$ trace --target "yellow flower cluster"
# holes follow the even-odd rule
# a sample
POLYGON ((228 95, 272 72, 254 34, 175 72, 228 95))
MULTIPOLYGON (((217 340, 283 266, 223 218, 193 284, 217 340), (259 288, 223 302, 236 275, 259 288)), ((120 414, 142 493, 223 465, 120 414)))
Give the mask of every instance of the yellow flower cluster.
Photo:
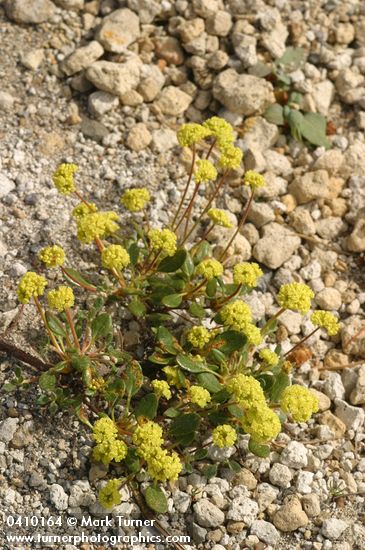
POLYGON ((88 387, 93 390, 101 392, 102 391, 104 387, 106 382, 105 381, 102 377, 96 377, 92 379, 88 387))
POLYGON ((188 390, 188 396, 190 400, 192 403, 197 405, 201 408, 203 408, 211 401, 211 397, 208 391, 204 388, 200 386, 196 386, 192 385, 188 390))
POLYGON ((214 224, 223 227, 228 228, 232 228, 233 224, 231 223, 227 214, 224 210, 213 208, 208 210, 207 214, 214 224))
POLYGON ((252 313, 250 308, 244 301, 240 300, 236 300, 227 304, 221 309, 220 314, 224 324, 237 331, 241 331, 245 328, 248 323, 251 323, 252 319, 252 313))
POLYGON ((233 395, 235 400, 240 402, 241 405, 245 408, 249 408, 259 402, 265 403, 265 398, 263 390, 259 382, 251 376, 247 376, 243 374, 238 374, 227 380, 226 387, 229 393, 233 395))
POLYGON ((57 170, 53 173, 53 182, 58 191, 62 194, 66 195, 75 191, 76 188, 73 175, 77 170, 78 168, 77 164, 65 163, 58 166, 57 170))
POLYGON ((215 116, 206 120, 203 124, 204 127, 210 130, 212 136, 214 136, 216 140, 219 147, 225 147, 233 143, 234 139, 233 128, 225 119, 215 116))
POLYGON ((50 291, 47 295, 47 299, 49 307, 56 310, 60 312, 73 307, 75 299, 72 288, 62 285, 55 289, 50 291))
POLYGON ((44 292, 45 287, 47 286, 46 278, 34 272, 29 271, 22 277, 18 285, 17 291, 17 295, 20 302, 26 305, 30 300, 33 297, 41 296, 44 292))
POLYGON ((120 245, 116 245, 112 244, 105 248, 102 252, 101 257, 103 266, 109 269, 122 269, 126 267, 130 262, 130 257, 126 249, 120 245))
POLYGON ((82 243, 89 244, 93 242, 97 238, 102 238, 112 234, 120 228, 116 222, 120 219, 114 211, 106 211, 104 212, 98 212, 87 214, 77 220, 77 237, 82 243))
POLYGON ((196 326, 191 328, 188 332, 186 336, 187 341, 194 347, 200 349, 204 347, 211 339, 211 335, 208 329, 202 326, 196 326))
POLYGON ((177 138, 179 143, 181 147, 189 147, 194 144, 199 142, 212 134, 212 132, 206 127, 197 123, 186 123, 178 130, 177 134, 177 138))
POLYGON ((271 350, 267 348, 263 348, 265 349, 260 350, 259 355, 260 359, 267 365, 271 367, 278 365, 279 361, 279 357, 276 353, 271 350))
POLYGON ((240 167, 243 157, 243 153, 239 147, 235 147, 232 145, 228 145, 220 149, 222 153, 219 159, 219 165, 224 168, 236 169, 240 167))
POLYGON ((317 412, 319 408, 318 398, 305 387, 298 385, 293 385, 286 388, 283 392, 280 405, 283 411, 290 414, 296 422, 305 422, 310 419, 313 413, 317 412))
POLYGON ((245 415, 241 422, 244 430, 252 436, 253 440, 259 443, 265 443, 275 438, 279 433, 281 429, 281 424, 277 414, 268 407, 265 402, 259 402, 245 411, 245 415))
POLYGON ((255 190, 261 187, 265 186, 266 182, 264 176, 263 176, 257 172, 252 170, 247 170, 244 176, 244 184, 247 186, 251 187, 252 190, 255 190))
POLYGON ((39 252, 38 257, 47 267, 51 268, 63 265, 65 258, 65 253, 62 247, 57 245, 53 245, 44 248, 39 252))
POLYGON ((142 210, 150 199, 151 198, 148 189, 144 188, 140 188, 136 189, 131 189, 126 191, 121 198, 121 203, 131 212, 138 212, 142 210))
POLYGON ((176 480, 182 469, 182 465, 177 454, 173 452, 170 454, 160 446, 164 443, 162 436, 162 430, 160 426, 152 421, 147 421, 145 424, 138 426, 133 435, 132 441, 137 447, 137 453, 147 462, 148 472, 151 477, 158 481, 176 480))
POLYGON ((311 299, 315 296, 311 288, 305 284, 301 283, 293 282, 281 286, 277 299, 279 304, 283 308, 289 309, 301 312, 302 314, 306 314, 309 310, 311 306, 311 299))
POLYGON ((111 461, 120 462, 127 456, 128 448, 124 441, 117 439, 118 435, 118 430, 114 422, 110 418, 104 417, 95 422, 93 429, 93 438, 97 444, 93 451, 93 458, 98 461, 102 462, 104 465, 108 465, 111 461))
POLYGON ((253 288, 258 285, 257 279, 263 275, 263 273, 257 263, 251 262, 244 262, 234 266, 234 272, 233 279, 235 284, 241 284, 246 285, 253 288))
POLYGON ((94 203, 90 203, 86 204, 84 202, 80 202, 72 211, 72 216, 77 220, 78 220, 82 218, 88 214, 95 212, 97 212, 97 207, 94 203))
POLYGON ((222 275, 224 269, 222 264, 218 260, 211 258, 209 258, 202 261, 197 265, 196 270, 196 274, 203 276, 205 279, 210 280, 221 275, 222 275))
POLYGON ((231 426, 227 424, 223 424, 218 426, 214 429, 212 434, 213 438, 213 444, 221 448, 233 446, 237 439, 237 434, 235 430, 231 426))
POLYGON ((261 343, 263 339, 262 334, 260 329, 253 324, 251 323, 247 323, 246 325, 242 327, 241 331, 246 337, 249 344, 257 346, 261 343))
POLYGON ((164 482, 177 480, 178 477, 182 469, 182 465, 177 453, 173 451, 169 454, 165 449, 157 448, 152 456, 150 456, 147 461, 148 471, 150 477, 158 481, 164 482))
POLYGON ((181 388, 182 386, 178 374, 178 369, 175 367, 167 366, 162 369, 166 375, 168 384, 172 386, 176 386, 177 388, 181 388))
POLYGON ((217 178, 217 171, 214 165, 208 160, 197 160, 196 165, 197 163, 197 169, 194 174, 194 178, 197 183, 213 181, 217 178))
POLYGON ((155 394, 159 397, 163 397, 167 399, 167 400, 171 399, 172 395, 171 391, 167 382, 163 380, 159 380, 155 379, 156 380, 152 380, 151 385, 155 394))
POLYGON ((337 334, 340 329, 340 325, 337 318, 330 312, 321 310, 318 310, 313 313, 310 318, 313 324, 318 327, 324 328, 327 332, 329 336, 333 336, 337 334))
POLYGON ((117 506, 121 503, 121 499, 119 491, 122 481, 119 479, 113 479, 108 481, 104 487, 99 491, 98 498, 100 503, 102 507, 106 509, 110 509, 117 506))
POLYGON ((175 253, 177 248, 176 244, 177 238, 175 233, 168 229, 158 230, 160 229, 152 229, 148 232, 148 236, 152 250, 156 251, 160 251, 169 256, 173 256, 175 253))

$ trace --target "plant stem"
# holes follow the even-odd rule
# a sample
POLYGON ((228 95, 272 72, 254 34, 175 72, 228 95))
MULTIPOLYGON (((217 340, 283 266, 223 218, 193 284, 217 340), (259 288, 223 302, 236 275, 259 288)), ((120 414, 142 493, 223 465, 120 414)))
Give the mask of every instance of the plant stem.
POLYGON ((297 349, 306 341, 320 329, 320 327, 318 327, 315 329, 309 334, 305 337, 292 348, 287 352, 284 355, 285 358, 287 356, 297 349))
POLYGON ((49 327, 44 311, 38 299, 38 297, 34 296, 32 296, 39 314, 42 320, 50 338, 57 352, 62 358, 63 359, 65 359, 65 355, 61 349, 53 333, 49 327))
POLYGON ((188 230, 189 220, 195 199, 200 185, 200 183, 196 183, 194 191, 188 206, 184 214, 183 219, 184 217, 186 218, 185 222, 184 237, 185 239, 188 230))
POLYGON ((66 308, 68 309, 65 309, 65 312, 67 319, 73 338, 75 345, 79 352, 80 350, 81 352, 80 344, 78 339, 73 321, 72 315, 70 309, 66 308))
POLYGON ((285 310, 285 308, 280 308, 277 313, 268 320, 262 328, 261 331, 262 334, 265 334, 265 331, 271 322, 279 317, 285 310))
MULTIPOLYGON (((182 207, 186 197, 191 181, 193 174, 195 162, 196 154, 195 144, 193 144, 192 149, 192 162, 189 174, 187 183, 181 199, 178 207, 173 219, 171 223, 172 230, 176 230, 179 225, 174 229, 174 224, 175 224, 182 207)), ((180 222, 181 223, 182 219, 180 222)))
POLYGON ((222 263, 231 245, 235 239, 241 228, 245 222, 247 218, 252 202, 254 196, 254 192, 252 189, 251 195, 237 227, 231 238, 226 246, 219 259, 222 263))
POLYGON ((242 287, 242 284, 239 284, 237 288, 233 293, 226 297, 220 302, 218 303, 216 309, 215 307, 215 311, 218 311, 223 305, 229 301, 239 293, 242 287))
POLYGON ((215 226, 213 223, 209 228, 203 235, 197 243, 193 245, 193 246, 190 251, 191 255, 194 256, 194 250, 199 247, 200 244, 204 241, 214 228, 215 226))
POLYGON ((74 192, 77 197, 78 197, 80 201, 86 205, 92 212, 93 210, 91 204, 85 199, 84 198, 79 191, 75 190, 74 192))
POLYGON ((216 139, 214 139, 207 153, 206 158, 207 159, 209 159, 210 154, 211 154, 214 147, 216 143, 216 139))

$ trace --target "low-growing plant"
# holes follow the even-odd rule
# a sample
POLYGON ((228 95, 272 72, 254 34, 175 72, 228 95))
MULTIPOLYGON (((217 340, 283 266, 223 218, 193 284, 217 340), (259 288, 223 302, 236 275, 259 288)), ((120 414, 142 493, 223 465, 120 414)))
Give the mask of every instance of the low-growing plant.
MULTIPOLYGON (((306 422, 318 408, 317 398, 304 386, 290 385, 291 355, 274 342, 278 318, 287 309, 298 311, 304 315, 309 311, 314 294, 306 284, 293 282, 282 286, 276 298, 281 309, 271 318, 256 323, 245 298, 258 284, 263 273, 258 263, 242 262, 229 269, 225 265, 232 243, 245 221, 257 189, 265 184, 264 176, 252 171, 246 171, 242 183, 250 189, 250 197, 235 228, 226 211, 214 208, 214 202, 224 188, 229 171, 240 166, 243 152, 234 145, 234 135, 230 124, 214 116, 203 124, 185 123, 178 132, 179 145, 191 148, 192 161, 185 190, 167 228, 150 227, 148 215, 149 190, 143 188, 127 190, 121 198, 125 223, 116 211, 103 211, 82 194, 75 182, 76 164, 61 164, 53 175, 53 181, 60 194, 72 194, 80 200, 72 212, 79 241, 89 249, 95 248, 100 256, 100 264, 93 273, 83 274, 69 265, 62 247, 54 243, 39 251, 40 270, 26 273, 19 282, 18 295, 21 304, 33 303, 43 323, 49 340, 47 361, 52 366, 38 376, 24 380, 19 370, 7 387, 12 390, 37 380, 41 391, 37 404, 48 407, 53 414, 58 408, 72 410, 91 430, 95 444, 91 459, 110 467, 115 474, 100 491, 99 500, 106 509, 120 503, 119 489, 123 483, 135 483, 136 478, 153 480, 144 493, 147 505, 159 513, 167 511, 167 502, 159 484, 176 480, 181 472, 191 472, 194 462, 205 464, 204 473, 209 477, 216 475, 218 469, 207 460, 207 446, 212 443, 221 448, 235 445, 240 434, 249 434, 248 450, 263 458, 269 454, 271 441, 276 438, 288 414, 294 421, 306 422), (139 345, 125 347, 124 322, 128 315, 138 322, 139 345), (48 281, 42 273, 43 268, 58 269, 66 283, 49 291, 43 300, 48 281), (215 249, 206 238, 219 227, 225 245, 215 249), (204 184, 206 188, 206 202, 199 212, 195 207, 196 196, 204 184)), ((332 336, 339 329, 337 319, 327 311, 315 311, 311 318, 315 328, 303 341, 322 327, 332 336)), ((224 464, 236 472, 240 465, 231 459, 224 464)))

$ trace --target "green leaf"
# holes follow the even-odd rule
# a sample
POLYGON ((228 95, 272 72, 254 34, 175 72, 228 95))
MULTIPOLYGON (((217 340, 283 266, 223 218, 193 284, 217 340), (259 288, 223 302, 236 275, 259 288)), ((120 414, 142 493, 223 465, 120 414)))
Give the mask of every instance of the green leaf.
POLYGON ((326 135, 326 120, 324 116, 318 113, 306 113, 301 123, 300 128, 302 134, 304 138, 312 144, 318 146, 322 146, 327 149, 331 147, 331 143, 328 139, 326 135))
POLYGON ((141 469, 140 460, 137 454, 136 449, 130 447, 128 450, 126 458, 124 459, 124 463, 130 473, 139 473, 140 469, 141 469))
POLYGON ((143 397, 137 404, 135 410, 135 414, 136 418, 142 416, 151 419, 155 418, 157 412, 158 402, 158 398, 154 393, 150 393, 143 397))
POLYGON ((210 422, 214 425, 218 425, 227 423, 229 421, 229 417, 221 410, 218 410, 211 413, 210 413, 208 417, 210 422))
POLYGON ((190 358, 181 354, 179 354, 176 358, 177 362, 183 369, 188 371, 192 373, 199 373, 207 371, 207 369, 203 364, 193 360, 190 358))
POLYGON ((228 410, 233 417, 240 419, 240 420, 244 418, 244 412, 241 407, 240 407, 236 405, 230 405, 229 407, 228 405, 228 410))
POLYGON ((171 407, 167 409, 166 409, 163 414, 165 416, 168 418, 174 418, 180 415, 182 413, 176 409, 172 407, 171 407))
POLYGON ((191 458, 193 461, 197 461, 205 459, 207 457, 208 453, 207 449, 205 449, 201 448, 203 449, 198 449, 195 453, 191 458))
POLYGON ((90 282, 83 277, 78 271, 71 268, 63 268, 63 272, 65 276, 70 282, 88 290, 95 291, 98 289, 90 282))
POLYGON ((182 296, 179 294, 169 294, 171 295, 164 296, 162 299, 162 303, 166 306, 171 308, 175 308, 179 306, 181 304, 182 300, 182 296))
POLYGON ((275 61, 275 65, 280 65, 285 66, 285 70, 290 72, 296 69, 300 68, 304 65, 307 55, 304 49, 299 47, 297 48, 290 46, 286 48, 284 54, 280 58, 275 61))
POLYGON ((213 298, 215 295, 217 291, 217 282, 216 278, 212 278, 206 285, 206 295, 211 298, 213 298))
POLYGON ((123 378, 124 380, 127 393, 132 396, 138 392, 141 387, 143 383, 143 375, 142 370, 140 364, 136 361, 132 361, 130 365, 126 369, 123 374, 123 378))
POLYGON ((211 477, 216 477, 218 470, 218 465, 216 464, 212 464, 203 469, 203 475, 208 479, 213 478, 211 477))
POLYGON ((199 263, 204 259, 209 256, 211 256, 212 250, 212 248, 208 241, 204 241, 198 245, 195 249, 194 260, 197 263, 199 263))
POLYGON ((170 428, 170 433, 173 438, 177 440, 177 442, 185 446, 190 444, 194 439, 198 429, 200 422, 200 416, 194 413, 190 413, 186 414, 183 414, 175 418, 172 422, 170 428))
POLYGON ((197 379, 200 385, 211 393, 215 393, 220 391, 222 389, 222 385, 218 382, 217 377, 210 373, 203 373, 197 375, 197 379))
POLYGON ((205 317, 205 309, 201 306, 195 302, 192 302, 188 310, 191 316, 192 316, 200 319, 205 317))
POLYGON ((233 471, 236 473, 238 473, 240 472, 242 468, 240 464, 234 460, 228 460, 227 463, 228 467, 233 471))
POLYGON ((269 456, 270 452, 270 447, 267 445, 262 444, 255 442, 251 437, 249 440, 248 447, 249 451, 258 456, 262 458, 265 458, 269 456))
POLYGON ((194 263, 189 253, 186 253, 186 258, 182 267, 182 270, 185 275, 190 279, 190 278, 193 274, 195 269, 194 263))
POLYGON ((167 500, 163 492, 159 487, 155 487, 151 485, 147 487, 147 488, 144 494, 146 502, 149 508, 158 513, 166 513, 168 509, 167 500))
POLYGON ((147 309, 144 303, 138 299, 134 299, 128 304, 128 308, 135 317, 142 317, 146 314, 147 309))
POLYGON ((71 362, 71 366, 76 370, 80 372, 82 372, 86 369, 90 367, 90 361, 88 357, 84 356, 73 355, 71 362))
POLYGON ((175 339, 173 335, 171 334, 169 330, 162 326, 160 326, 156 332, 156 336, 158 341, 165 345, 171 346, 175 343, 175 339))
POLYGON ((276 103, 271 105, 266 109, 266 110, 263 116, 269 122, 278 125, 284 125, 285 123, 284 117, 283 114, 283 108, 280 104, 276 103))
POLYGON ((185 261, 187 256, 187 252, 183 249, 179 249, 173 256, 166 257, 158 264, 157 271, 168 273, 175 272, 182 267, 185 261))
POLYGON ((304 118, 302 114, 298 111, 287 107, 283 111, 286 119, 290 127, 291 133, 294 139, 299 142, 302 142, 302 126, 304 118))
POLYGON ((54 390, 57 381, 56 376, 47 372, 41 375, 39 379, 39 384, 40 388, 46 391, 50 391, 54 390))
POLYGON ((112 333, 113 328, 112 321, 112 316, 107 313, 102 313, 95 318, 91 325, 92 335, 94 340, 95 340, 101 337, 105 337, 112 333))
POLYGON ((140 250, 140 248, 137 243, 132 243, 129 248, 128 251, 130 257, 131 263, 133 266, 137 264, 141 248, 140 250))
POLYGON ((237 351, 243 348, 247 342, 246 336, 236 331, 232 330, 228 330, 223 333, 218 335, 214 341, 214 342, 218 343, 223 342, 219 347, 219 351, 227 355, 229 355, 235 351, 237 351))
POLYGON ((40 395, 36 400, 36 404, 42 406, 43 406, 49 403, 50 401, 50 397, 47 395, 40 395))
POLYGON ((17 389, 17 385, 13 383, 9 382, 11 383, 5 383, 2 387, 4 391, 11 392, 17 389))
POLYGON ((48 326, 53 333, 58 336, 65 337, 67 336, 67 332, 64 326, 54 314, 49 311, 45 311, 47 312, 45 313, 48 326))
POLYGON ((280 372, 275 378, 274 382, 271 388, 270 395, 271 401, 274 402, 279 402, 282 394, 286 387, 290 386, 290 380, 289 376, 285 373, 284 372, 280 372))

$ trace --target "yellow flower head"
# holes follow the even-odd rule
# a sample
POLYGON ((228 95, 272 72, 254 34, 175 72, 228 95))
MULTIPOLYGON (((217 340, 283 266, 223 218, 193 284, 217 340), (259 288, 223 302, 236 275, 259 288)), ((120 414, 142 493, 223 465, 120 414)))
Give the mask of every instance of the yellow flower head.
POLYGON ((227 424, 223 424, 218 426, 214 429, 212 434, 213 438, 213 444, 221 448, 233 446, 237 439, 237 434, 235 430, 231 426, 227 424))
POLYGON ((38 257, 46 266, 51 268, 63 265, 65 258, 65 253, 62 247, 56 245, 52 245, 54 246, 49 246, 44 248, 39 252, 38 257))
POLYGON ((156 449, 160 448, 164 441, 162 435, 163 434, 162 429, 158 424, 152 421, 148 421, 143 424, 137 427, 133 435, 132 439, 133 443, 137 446, 137 451, 138 455, 145 459, 146 459, 155 453, 156 449))
POLYGON ((73 175, 79 167, 75 164, 64 163, 64 164, 59 165, 53 175, 53 182, 58 191, 62 194, 66 195, 75 191, 76 188, 73 175))
POLYGON ((107 211, 103 212, 98 212, 87 214, 77 220, 77 237, 82 243, 89 244, 93 242, 97 238, 102 238, 110 235, 117 231, 119 228, 118 224, 116 223, 119 219, 118 215, 112 211, 107 211))
POLYGON ((277 415, 264 403, 260 402, 255 405, 246 411, 241 423, 244 430, 251 435, 254 441, 258 443, 265 443, 276 438, 281 429, 281 424, 277 415))
POLYGON ((265 183, 265 178, 260 174, 259 173, 252 170, 249 170, 245 173, 244 178, 244 184, 247 186, 251 187, 252 190, 255 190, 261 187, 265 186, 266 182, 265 183))
POLYGON ((260 329, 253 324, 252 323, 248 323, 244 326, 242 326, 241 330, 244 335, 245 335, 247 339, 249 344, 257 346, 261 343, 263 339, 262 334, 260 329))
POLYGON ((242 284, 254 288, 258 285, 257 279, 263 275, 263 273, 257 263, 251 262, 244 262, 234 266, 234 274, 233 279, 235 284, 242 284))
POLYGON ((182 465, 177 453, 173 451, 169 454, 165 449, 157 448, 154 453, 150 455, 147 459, 148 473, 153 480, 164 482, 177 480, 178 477, 182 469, 182 465))
POLYGON ((232 228, 233 224, 231 223, 227 214, 224 210, 213 208, 208 210, 207 214, 212 221, 215 225, 227 228, 232 228))
POLYGON ((223 274, 224 269, 222 264, 218 260, 211 258, 202 261, 197 265, 196 270, 196 274, 203 276, 205 279, 210 280, 223 274))
POLYGON ((100 503, 102 507, 106 509, 110 509, 117 506, 121 503, 121 499, 120 495, 119 490, 123 482, 119 479, 113 479, 108 481, 104 487, 99 491, 98 498, 100 503))
POLYGON ((187 334, 186 337, 187 340, 193 347, 201 349, 210 341, 211 337, 209 330, 202 326, 195 326, 190 329, 187 334))
POLYGON ((236 300, 223 306, 220 312, 221 317, 225 326, 228 326, 233 329, 239 331, 246 327, 246 325, 252 321, 252 313, 250 308, 244 301, 240 300, 236 300))
POLYGON ((35 296, 35 297, 43 295, 45 287, 47 286, 46 278, 34 272, 29 271, 22 277, 19 283, 17 290, 17 294, 18 298, 21 303, 25 304, 29 303, 30 299, 35 296))
POLYGON ((311 306, 311 300, 314 296, 314 294, 310 287, 305 284, 301 283, 294 282, 282 285, 279 292, 277 300, 281 307, 301 312, 302 314, 306 314, 309 310, 311 306))
POLYGON ((247 376, 243 374, 237 374, 228 380, 226 384, 227 391, 232 394, 235 400, 240 402, 243 408, 250 408, 256 403, 260 402, 265 403, 265 398, 263 390, 259 382, 251 376, 247 376))
POLYGON ((197 405, 201 408, 203 408, 211 401, 211 397, 208 391, 204 388, 200 386, 196 386, 192 385, 188 390, 188 396, 190 400, 192 403, 197 405))
POLYGON ((152 250, 164 252, 163 253, 168 256, 173 256, 175 253, 177 248, 176 244, 177 238, 175 233, 168 229, 161 229, 163 230, 156 229, 152 229, 148 232, 148 236, 152 250))
POLYGON ((329 336, 333 336, 337 334, 340 329, 340 325, 337 318, 330 312, 326 311, 318 310, 313 313, 310 318, 314 325, 325 329, 329 336))
POLYGON ((179 376, 179 371, 177 367, 175 367, 167 366, 162 369, 164 372, 167 378, 167 383, 172 386, 179 388, 183 387, 182 386, 179 376))
POLYGON ((128 448, 124 441, 113 438, 109 438, 111 439, 106 439, 100 443, 97 444, 93 450, 93 459, 106 465, 110 464, 112 461, 116 462, 120 462, 127 456, 128 448))
POLYGON ((234 135, 232 127, 225 119, 215 116, 206 120, 203 124, 204 127, 210 130, 211 134, 216 138, 217 143, 219 147, 225 147, 233 143, 234 139, 234 135))
POLYGON ((48 304, 51 309, 55 309, 60 312, 73 307, 75 299, 72 288, 62 285, 56 289, 52 290, 47 294, 47 298, 48 304))
POLYGON ((232 145, 228 145, 221 149, 222 153, 219 161, 219 165, 224 168, 236 169, 240 167, 243 157, 243 153, 239 147, 235 147, 232 145))
POLYGON ((171 391, 167 382, 163 380, 159 380, 155 379, 156 380, 152 380, 151 385, 155 394, 159 397, 163 397, 167 399, 167 400, 171 399, 172 395, 171 391))
POLYGON ((279 362, 279 356, 274 352, 268 348, 265 348, 261 350, 260 349, 259 356, 266 365, 272 367, 276 366, 279 362))
POLYGON ((97 212, 97 206, 93 203, 88 203, 88 205, 82 202, 81 201, 72 211, 72 216, 77 220, 81 219, 82 218, 88 214, 95 212, 97 212))
POLYGON ((149 191, 145 188, 140 188, 136 189, 131 189, 126 191, 121 198, 121 203, 131 212, 138 212, 142 210, 150 199, 150 195, 149 191))
POLYGON ((289 413, 296 422, 305 422, 310 419, 313 413, 317 412, 319 409, 319 402, 317 397, 305 387, 298 385, 293 385, 286 388, 283 393, 281 399, 281 408, 285 413, 289 413))
POLYGON ((213 164, 208 160, 197 160, 196 165, 197 163, 197 170, 194 174, 195 181, 198 183, 210 181, 214 181, 217 177, 217 171, 213 164))
POLYGON ((199 142, 212 134, 209 128, 203 126, 197 123, 186 123, 181 126, 177 133, 177 138, 179 143, 181 147, 189 147, 199 142))
POLYGON ((108 417, 102 417, 96 421, 93 427, 93 438, 97 443, 101 443, 106 439, 111 439, 116 437, 118 433, 118 430, 115 422, 108 417))
POLYGON ((126 267, 130 262, 130 257, 126 249, 120 245, 112 245, 114 244, 108 246, 103 250, 101 255, 102 261, 103 266, 109 269, 122 269, 126 267))

